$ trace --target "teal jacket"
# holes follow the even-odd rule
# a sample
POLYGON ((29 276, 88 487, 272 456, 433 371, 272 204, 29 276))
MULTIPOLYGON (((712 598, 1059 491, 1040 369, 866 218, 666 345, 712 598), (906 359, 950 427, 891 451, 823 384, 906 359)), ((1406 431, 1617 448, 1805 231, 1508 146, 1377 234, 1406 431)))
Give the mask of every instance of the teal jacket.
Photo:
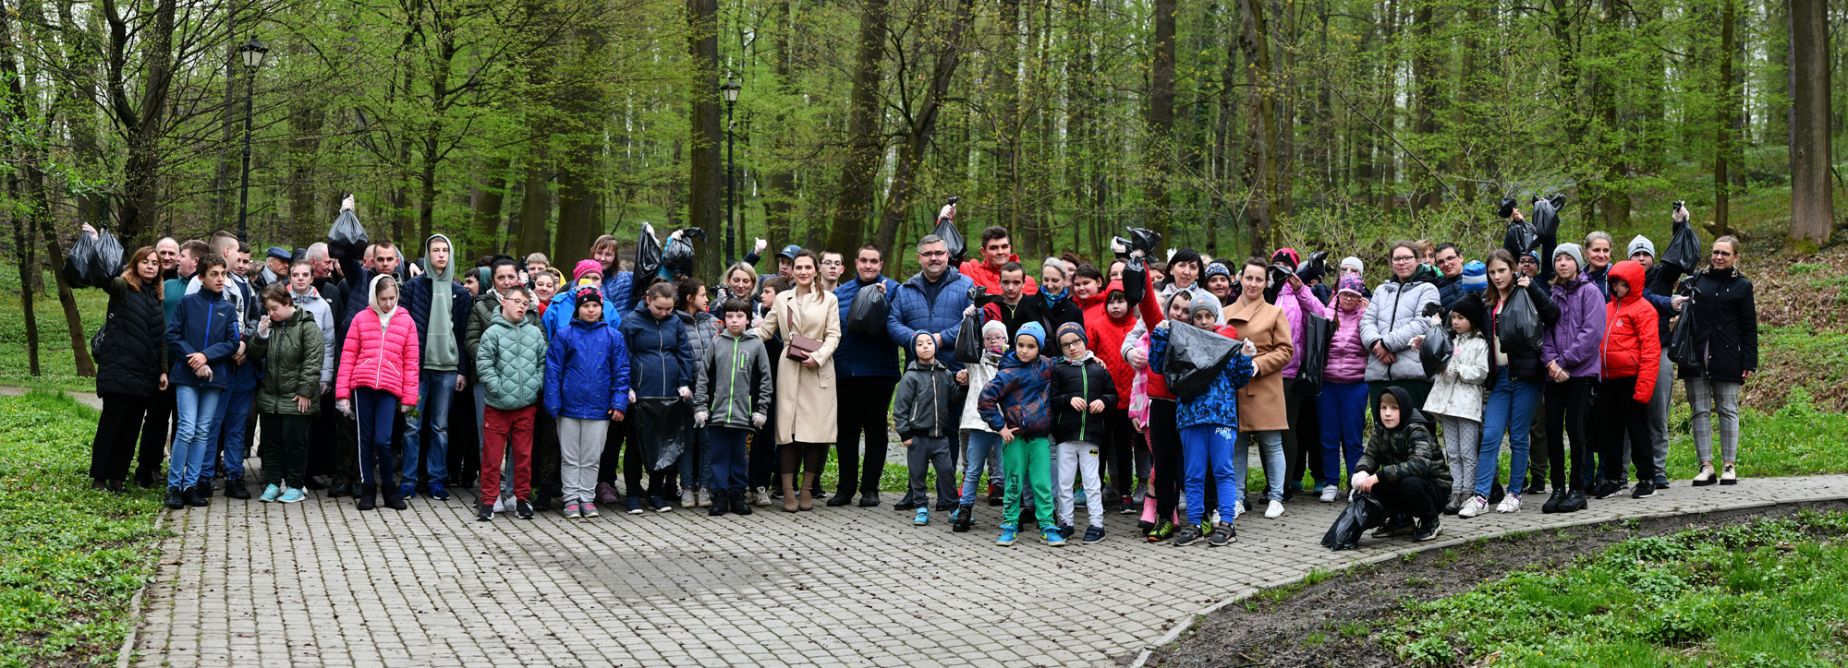
POLYGON ((535 314, 529 314, 519 323, 512 323, 496 311, 487 330, 482 334, 475 358, 476 381, 483 386, 487 405, 500 410, 513 410, 536 405, 545 377, 547 341, 535 314))

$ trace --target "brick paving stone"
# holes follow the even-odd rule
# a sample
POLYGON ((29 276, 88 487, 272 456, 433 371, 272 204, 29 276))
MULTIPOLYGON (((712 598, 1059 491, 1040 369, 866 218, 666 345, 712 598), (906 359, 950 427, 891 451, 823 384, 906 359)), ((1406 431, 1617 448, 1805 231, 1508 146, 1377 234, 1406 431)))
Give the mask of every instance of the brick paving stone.
POLYGON ((1240 517, 1238 545, 1229 550, 1144 544, 1131 516, 1110 514, 1104 543, 1051 549, 1029 534, 1011 549, 993 546, 997 509, 977 506, 978 530, 956 535, 943 523, 913 528, 908 513, 846 507, 789 515, 772 506, 749 517, 712 517, 685 509, 636 517, 613 511, 596 520, 569 522, 553 511, 526 522, 503 514, 488 524, 473 521, 474 494, 459 489, 448 503, 417 497, 407 511, 356 512, 351 501, 318 498, 290 506, 214 498, 210 507, 170 513, 157 576, 148 586, 134 648, 138 665, 200 666, 261 660, 262 665, 452 665, 474 661, 561 665, 813 664, 850 665, 1060 665, 1113 663, 1129 659, 1202 609, 1300 578, 1314 568, 1332 570, 1502 534, 1631 517, 1679 514, 1848 497, 1848 475, 1748 480, 1737 486, 1695 489, 1681 482, 1649 499, 1612 498, 1568 516, 1529 512, 1445 521, 1443 538, 1428 544, 1367 540, 1360 550, 1332 554, 1315 544, 1340 508, 1307 498, 1292 503, 1283 518, 1240 517), (1122 593, 1107 602, 1090 599, 1099 591, 1122 593))

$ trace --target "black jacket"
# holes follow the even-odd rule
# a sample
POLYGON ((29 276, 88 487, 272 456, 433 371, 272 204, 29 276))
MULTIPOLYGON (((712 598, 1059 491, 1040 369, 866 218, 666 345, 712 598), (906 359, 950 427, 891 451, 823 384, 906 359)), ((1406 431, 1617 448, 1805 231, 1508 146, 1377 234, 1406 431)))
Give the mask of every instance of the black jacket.
POLYGON ((1703 378, 1723 382, 1743 382, 1744 371, 1755 371, 1758 366, 1757 324, 1753 286, 1750 281, 1734 268, 1723 272, 1708 268, 1697 273, 1683 284, 1683 290, 1692 298, 1684 306, 1684 312, 1691 311, 1697 325, 1693 331, 1695 344, 1705 362, 1700 367, 1679 366, 1678 379, 1703 378))
POLYGON ((96 387, 98 395, 148 396, 159 390, 159 376, 166 371, 166 326, 162 300, 157 296, 160 283, 155 281, 144 284, 140 290, 133 290, 122 277, 115 277, 101 287, 110 295, 106 319, 93 351, 97 366, 96 387))
POLYGON ((1117 405, 1117 394, 1107 368, 1095 355, 1090 355, 1081 363, 1064 360, 1056 361, 1052 369, 1051 404, 1054 419, 1052 432, 1055 442, 1075 441, 1097 444, 1107 442, 1108 428, 1104 413, 1077 412, 1070 404, 1073 397, 1082 399, 1088 404, 1094 400, 1101 400, 1107 410, 1117 405))
MULTIPOLYGON (((1529 350, 1508 350, 1508 368, 1511 379, 1526 380, 1539 382, 1545 380, 1546 375, 1540 346, 1529 350)), ((1542 282, 1537 277, 1531 281, 1527 291, 1540 316, 1542 328, 1550 328, 1559 320, 1560 310, 1551 299, 1542 282)), ((1502 343, 1498 335, 1488 337, 1490 348, 1488 357, 1491 386, 1498 368, 1496 357, 1502 343)), ((1498 316, 1493 305, 1489 305, 1489 323, 1491 332, 1498 332, 1498 316)))

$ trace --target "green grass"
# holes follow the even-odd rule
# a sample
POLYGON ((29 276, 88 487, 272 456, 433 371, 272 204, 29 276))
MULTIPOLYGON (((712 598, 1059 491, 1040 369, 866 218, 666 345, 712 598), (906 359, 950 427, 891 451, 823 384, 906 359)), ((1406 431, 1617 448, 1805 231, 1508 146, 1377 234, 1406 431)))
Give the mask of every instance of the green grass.
MULTIPOLYGON (((46 290, 34 296, 40 339, 41 374, 35 377, 30 374, 27 343, 19 276, 16 265, 0 263, 0 385, 65 390, 94 391, 94 380, 77 375, 66 324, 50 272, 44 273, 46 290)), ((84 332, 82 338, 85 342, 100 327, 106 315, 108 297, 102 290, 74 289, 73 293, 83 322, 84 332)))
POLYGON ((139 490, 119 497, 88 489, 87 466, 97 412, 63 395, 37 393, 0 399, 0 484, 0 666, 51 665, 99 665, 113 663, 116 651, 135 621, 127 616, 131 599, 154 570, 163 533, 153 525, 161 507, 156 491, 139 490))
POLYGON ((1806 512, 1794 517, 1631 540, 1557 570, 1515 572, 1460 594, 1406 605, 1379 633, 1380 645, 1396 649, 1398 660, 1411 665, 1474 665, 1491 661, 1497 666, 1640 666, 1683 665, 1824 666, 1848 662, 1848 589, 1840 585, 1848 576, 1848 545, 1839 540, 1848 530, 1848 514, 1806 512))

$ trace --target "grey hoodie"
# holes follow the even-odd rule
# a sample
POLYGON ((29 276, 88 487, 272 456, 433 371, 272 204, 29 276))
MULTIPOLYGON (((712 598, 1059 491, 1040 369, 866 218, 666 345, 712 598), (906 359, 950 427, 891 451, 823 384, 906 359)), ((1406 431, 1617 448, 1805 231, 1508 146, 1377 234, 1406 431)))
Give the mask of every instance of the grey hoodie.
POLYGON ((737 336, 721 330, 711 341, 697 367, 694 401, 695 412, 708 414, 707 425, 743 429, 753 429, 753 415, 767 416, 773 393, 770 362, 762 341, 748 330, 737 336))
POLYGON ((958 421, 957 407, 964 399, 965 389, 954 381, 955 372, 937 361, 927 364, 915 360, 910 363, 898 383, 893 412, 895 432, 903 439, 910 439, 916 436, 942 437, 954 434, 958 421))

